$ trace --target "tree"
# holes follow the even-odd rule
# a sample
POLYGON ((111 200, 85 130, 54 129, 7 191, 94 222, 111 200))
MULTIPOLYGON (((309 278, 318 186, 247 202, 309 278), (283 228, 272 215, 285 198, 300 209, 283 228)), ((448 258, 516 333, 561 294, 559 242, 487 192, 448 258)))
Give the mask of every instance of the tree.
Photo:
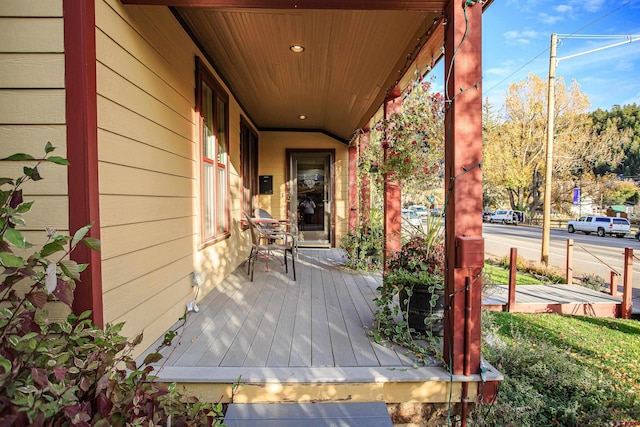
MULTIPOLYGON (((504 122, 491 132, 484 131, 484 174, 487 184, 505 189, 512 209, 526 209, 533 214, 541 210, 546 160, 545 152, 547 128, 547 82, 531 73, 526 80, 511 84, 505 102, 504 122)), ((598 134, 594 129, 588 110, 590 103, 574 80, 567 88, 562 77, 556 79, 554 119, 555 123, 553 163, 552 204, 560 207, 571 194, 567 187, 573 188, 573 183, 578 174, 590 171, 595 164, 617 164, 622 154, 614 149, 620 141, 621 135, 614 131, 598 134)))
POLYGON ((594 171, 599 175, 603 175, 609 172, 630 177, 637 177, 640 173, 640 108, 635 104, 621 106, 615 104, 610 112, 598 109, 592 113, 592 118, 596 132, 600 135, 612 134, 620 140, 617 150, 623 153, 623 160, 619 163, 614 165, 608 164, 597 164, 594 171))

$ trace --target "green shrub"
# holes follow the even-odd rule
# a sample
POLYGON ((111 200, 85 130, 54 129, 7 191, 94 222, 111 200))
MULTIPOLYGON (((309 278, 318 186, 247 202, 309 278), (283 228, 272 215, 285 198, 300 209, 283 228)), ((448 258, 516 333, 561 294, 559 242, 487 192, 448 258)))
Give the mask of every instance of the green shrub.
POLYGON ((99 251, 100 241, 87 236, 90 226, 83 227, 71 237, 58 234, 55 230, 48 231, 46 244, 38 248, 27 242, 19 227, 26 225, 22 215, 30 211, 33 202, 23 202, 21 186, 26 182, 40 180, 39 166, 46 162, 67 166, 66 159, 51 155, 55 148, 49 143, 45 146, 45 156, 39 159, 21 153, 2 160, 29 162, 23 169, 24 175, 16 179, 0 178, 0 264, 2 281, 0 285, 0 425, 31 426, 73 426, 176 425, 200 426, 220 425, 223 405, 203 402, 178 392, 175 385, 168 386, 154 382, 152 364, 163 358, 158 352, 148 355, 141 367, 131 358, 134 347, 142 341, 142 334, 130 341, 120 335, 123 324, 107 325, 101 330, 89 320, 90 312, 68 316, 66 320, 57 322, 49 320, 47 303, 57 301, 71 307, 76 282, 86 267, 72 260, 73 251, 80 243, 99 251))
POLYGON ((601 291, 606 288, 610 285, 600 276, 596 274, 588 274, 580 279, 580 284, 586 287, 597 291, 601 291))
POLYGON ((383 231, 381 226, 373 224, 369 225, 359 226, 356 230, 350 231, 342 238, 340 246, 345 251, 347 259, 346 266, 356 270, 380 270, 382 266, 383 238, 383 231))

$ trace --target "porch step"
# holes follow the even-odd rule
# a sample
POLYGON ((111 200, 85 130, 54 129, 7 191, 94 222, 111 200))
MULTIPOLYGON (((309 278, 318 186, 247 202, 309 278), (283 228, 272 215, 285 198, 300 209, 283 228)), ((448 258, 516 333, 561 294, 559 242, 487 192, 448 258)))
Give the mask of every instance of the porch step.
POLYGON ((229 427, 342 427, 393 427, 385 402, 355 402, 353 403, 313 403, 295 404, 291 403, 277 404, 230 404, 223 423, 229 427))

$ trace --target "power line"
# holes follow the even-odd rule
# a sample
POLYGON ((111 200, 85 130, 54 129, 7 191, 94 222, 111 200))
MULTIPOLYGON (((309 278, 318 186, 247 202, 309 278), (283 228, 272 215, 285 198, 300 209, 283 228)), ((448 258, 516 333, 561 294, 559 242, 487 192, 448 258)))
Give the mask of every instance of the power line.
MULTIPOLYGON (((577 38, 586 37, 587 35, 583 36, 577 35, 577 33, 591 26, 624 7, 632 3, 635 0, 627 0, 626 2, 595 19, 587 24, 583 26, 571 33, 563 36, 566 36, 558 41, 560 42, 567 38, 577 38)), ((483 90, 483 95, 490 92, 508 80, 524 68, 536 60, 541 56, 548 53, 550 49, 546 48, 534 57, 517 69, 510 74, 499 82, 487 90, 483 90)), ((615 37, 629 37, 627 36, 612 36, 615 37)), ((599 37, 604 37, 602 36, 596 36, 599 37)))

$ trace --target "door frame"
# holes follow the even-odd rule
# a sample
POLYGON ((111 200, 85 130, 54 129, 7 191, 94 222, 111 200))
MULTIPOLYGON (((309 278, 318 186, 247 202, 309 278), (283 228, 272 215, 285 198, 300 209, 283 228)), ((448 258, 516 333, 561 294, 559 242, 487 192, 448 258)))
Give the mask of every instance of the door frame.
MULTIPOLYGON (((335 172, 336 150, 331 148, 321 149, 288 148, 285 151, 286 170, 285 175, 286 197, 287 211, 290 216, 291 212, 290 206, 293 188, 292 181, 292 156, 299 154, 306 155, 315 153, 320 154, 329 154, 329 175, 328 192, 330 196, 329 206, 331 210, 329 216, 327 225, 329 228, 328 233, 329 247, 335 247, 335 229, 336 213, 335 172)), ((317 247, 324 247, 324 244, 318 244, 317 247)))

